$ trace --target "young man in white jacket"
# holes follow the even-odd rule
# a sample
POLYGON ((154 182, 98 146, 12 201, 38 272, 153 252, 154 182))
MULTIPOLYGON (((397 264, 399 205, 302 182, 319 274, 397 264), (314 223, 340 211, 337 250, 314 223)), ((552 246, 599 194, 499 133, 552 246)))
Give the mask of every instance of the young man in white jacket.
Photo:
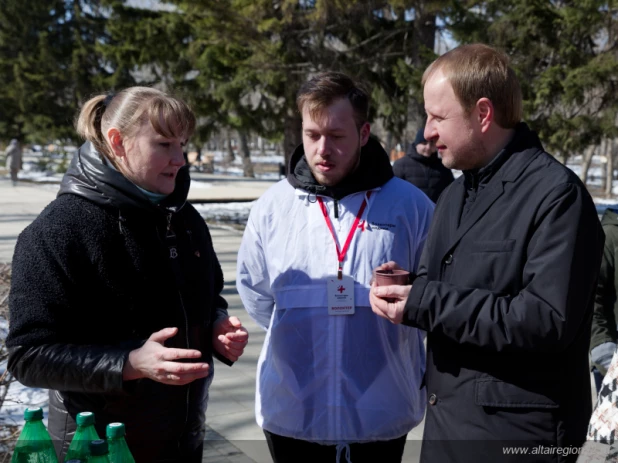
POLYGON ((426 396, 421 383, 426 362, 422 331, 394 325, 372 314, 368 298, 373 268, 391 259, 405 268, 416 269, 432 216, 433 204, 422 192, 409 183, 394 177, 386 151, 370 135, 367 93, 344 74, 327 72, 310 79, 299 91, 297 102, 303 121, 303 143, 292 155, 288 178, 274 185, 257 201, 250 214, 238 257, 237 287, 248 313, 267 333, 258 364, 256 407, 257 423, 263 427, 274 463, 308 461, 401 462, 406 436, 424 417, 426 396))

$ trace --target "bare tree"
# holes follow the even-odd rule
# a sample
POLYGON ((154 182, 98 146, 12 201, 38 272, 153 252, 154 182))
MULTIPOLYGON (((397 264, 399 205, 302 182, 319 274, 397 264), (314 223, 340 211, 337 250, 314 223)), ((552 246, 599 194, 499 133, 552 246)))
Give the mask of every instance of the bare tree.
POLYGON ((589 169, 593 158, 599 147, 594 145, 588 147, 585 152, 583 156, 581 170, 580 175, 580 179, 585 185, 587 182, 587 178, 589 169))
POLYGON ((614 160, 618 146, 615 138, 610 142, 608 139, 607 142, 605 152, 605 157, 607 158, 607 162, 605 165, 605 198, 611 198, 613 194, 614 178, 614 160))
POLYGON ((241 148, 243 167, 243 177, 255 177, 253 166, 250 155, 250 150, 248 144, 248 136, 245 131, 239 130, 239 136, 241 148))
POLYGON ((235 158, 235 154, 233 149, 231 132, 230 128, 226 130, 225 138, 227 150, 227 155, 225 159, 225 162, 229 163, 233 162, 235 158))

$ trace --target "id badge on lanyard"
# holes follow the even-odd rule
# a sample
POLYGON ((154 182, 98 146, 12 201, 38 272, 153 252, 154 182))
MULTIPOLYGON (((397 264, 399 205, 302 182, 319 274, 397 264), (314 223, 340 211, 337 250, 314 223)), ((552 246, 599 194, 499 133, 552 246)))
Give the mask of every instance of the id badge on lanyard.
POLYGON ((343 274, 341 279, 334 277, 328 277, 327 282, 328 310, 329 315, 351 315, 355 313, 354 294, 354 279, 351 277, 343 274))
POLYGON ((327 284, 328 310, 329 315, 353 315, 355 311, 354 296, 354 289, 355 283, 353 278, 343 274, 343 263, 351 242, 360 220, 367 205, 367 201, 371 193, 369 191, 360 208, 342 249, 340 250, 335 232, 322 198, 318 196, 318 201, 327 225, 335 243, 338 260, 338 269, 336 277, 327 277, 327 284))

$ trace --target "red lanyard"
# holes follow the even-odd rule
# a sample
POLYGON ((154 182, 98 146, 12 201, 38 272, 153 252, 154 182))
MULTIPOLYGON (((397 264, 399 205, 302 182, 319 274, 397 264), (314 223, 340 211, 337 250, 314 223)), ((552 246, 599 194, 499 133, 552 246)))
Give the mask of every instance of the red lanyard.
POLYGON ((342 279, 342 269, 344 260, 355 232, 358 227, 359 222, 367 205, 367 199, 371 196, 371 191, 369 191, 363 201, 351 229, 348 234, 347 238, 343 247, 340 251, 338 241, 328 214, 327 210, 321 197, 317 198, 327 225, 335 243, 339 265, 338 268, 338 279, 342 279))

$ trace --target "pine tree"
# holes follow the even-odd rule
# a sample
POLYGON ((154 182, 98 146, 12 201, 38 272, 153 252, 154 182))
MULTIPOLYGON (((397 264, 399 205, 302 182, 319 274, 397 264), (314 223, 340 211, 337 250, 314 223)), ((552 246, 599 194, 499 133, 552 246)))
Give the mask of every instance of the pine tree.
POLYGON ((0 123, 0 138, 16 137, 24 140, 46 142, 55 140, 68 141, 74 140, 73 119, 81 101, 104 86, 109 64, 102 62, 96 45, 104 40, 105 14, 96 0, 84 1, 55 0, 47 2, 29 0, 4 0, 0 15, 0 78, 3 84, 0 90, 0 103, 3 109, 3 117, 0 123))
POLYGON ((603 136, 615 132, 618 74, 616 29, 617 1, 583 0, 578 2, 533 0, 491 0, 483 1, 454 2, 452 8, 445 13, 454 36, 461 43, 480 41, 500 48, 508 53, 522 85, 525 118, 539 134, 547 149, 565 161, 573 154, 580 153, 588 146, 598 144, 603 136))

